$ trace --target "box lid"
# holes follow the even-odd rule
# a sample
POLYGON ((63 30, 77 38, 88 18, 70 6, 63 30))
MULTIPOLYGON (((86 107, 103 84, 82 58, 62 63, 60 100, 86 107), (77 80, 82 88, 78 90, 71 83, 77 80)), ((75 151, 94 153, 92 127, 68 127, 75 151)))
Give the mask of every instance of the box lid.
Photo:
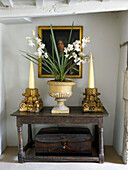
POLYGON ((35 141, 42 142, 75 142, 90 141, 92 140, 92 136, 89 129, 88 128, 72 127, 53 127, 51 128, 42 128, 37 134, 35 138, 35 141))

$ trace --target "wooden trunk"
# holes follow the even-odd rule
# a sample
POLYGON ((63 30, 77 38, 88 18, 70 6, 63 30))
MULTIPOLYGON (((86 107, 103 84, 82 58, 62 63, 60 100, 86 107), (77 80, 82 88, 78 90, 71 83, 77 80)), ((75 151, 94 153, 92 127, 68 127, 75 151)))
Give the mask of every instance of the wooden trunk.
POLYGON ((46 154, 49 155, 76 155, 80 153, 84 155, 91 155, 92 153, 92 136, 89 129, 87 128, 82 128, 76 127, 78 128, 68 127, 53 127, 51 128, 42 128, 37 134, 35 138, 35 153, 37 156, 46 155, 46 154))

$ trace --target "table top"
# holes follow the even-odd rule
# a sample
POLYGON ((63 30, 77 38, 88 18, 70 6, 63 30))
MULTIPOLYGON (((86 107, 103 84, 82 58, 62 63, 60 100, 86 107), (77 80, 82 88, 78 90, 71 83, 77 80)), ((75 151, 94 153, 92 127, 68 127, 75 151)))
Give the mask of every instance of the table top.
POLYGON ((36 113, 38 112, 23 112, 19 111, 19 110, 11 114, 11 116, 22 117, 62 117, 60 116, 65 117, 108 117, 109 115, 105 108, 103 108, 103 112, 88 112, 84 113, 82 110, 82 107, 80 106, 72 106, 74 107, 69 107, 70 109, 70 113, 68 114, 53 114, 51 113, 52 107, 43 107, 43 108, 40 112, 36 113))

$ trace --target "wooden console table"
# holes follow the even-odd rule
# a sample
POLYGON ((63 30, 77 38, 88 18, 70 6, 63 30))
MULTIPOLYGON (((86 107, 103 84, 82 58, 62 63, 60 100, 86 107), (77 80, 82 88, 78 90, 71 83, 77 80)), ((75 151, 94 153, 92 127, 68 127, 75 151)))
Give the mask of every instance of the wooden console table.
POLYGON ((81 107, 70 107, 70 114, 54 114, 56 115, 51 114, 51 107, 44 107, 42 111, 38 113, 25 112, 21 112, 17 111, 14 113, 10 115, 12 116, 16 116, 18 135, 19 142, 18 145, 18 161, 21 163, 29 161, 34 161, 51 162, 55 161, 56 162, 60 161, 67 162, 71 161, 72 162, 78 161, 79 162, 86 162, 84 161, 92 162, 96 162, 103 163, 104 161, 104 154, 103 135, 103 119, 104 117, 108 117, 109 115, 105 109, 105 107, 103 113, 98 112, 88 113, 83 113, 81 107), (31 147, 33 143, 32 137, 31 124, 43 124, 70 125, 81 125, 79 124, 88 125, 95 125, 95 143, 98 147, 98 156, 93 157, 91 156, 45 156, 35 156, 25 155, 26 150, 31 147), (27 143, 24 148, 23 146, 22 128, 23 124, 28 124, 28 143, 27 143))

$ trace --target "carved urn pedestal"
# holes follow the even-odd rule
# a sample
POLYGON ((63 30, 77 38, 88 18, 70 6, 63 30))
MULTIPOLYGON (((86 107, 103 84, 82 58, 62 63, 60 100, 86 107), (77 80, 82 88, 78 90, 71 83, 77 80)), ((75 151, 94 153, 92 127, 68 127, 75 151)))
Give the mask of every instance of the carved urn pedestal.
POLYGON ((66 80, 68 81, 62 82, 56 81, 52 80, 54 81, 48 81, 47 84, 49 84, 50 92, 49 90, 49 94, 52 98, 53 96, 57 102, 57 105, 54 107, 53 108, 51 112, 54 114, 57 113, 69 113, 69 109, 68 107, 64 105, 64 101, 66 101, 66 97, 67 98, 69 97, 72 96, 72 86, 76 84, 76 82, 70 81, 66 80))

